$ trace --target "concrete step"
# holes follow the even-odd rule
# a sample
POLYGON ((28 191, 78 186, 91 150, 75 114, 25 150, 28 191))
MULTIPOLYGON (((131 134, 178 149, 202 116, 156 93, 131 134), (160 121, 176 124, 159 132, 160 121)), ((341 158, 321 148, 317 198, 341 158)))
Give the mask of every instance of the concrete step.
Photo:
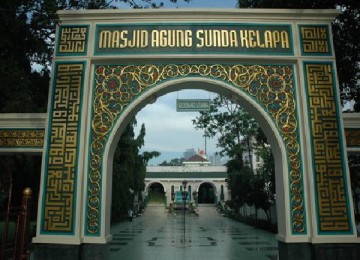
POLYGON ((162 203, 148 203, 145 210, 145 215, 154 216, 162 216, 166 214, 166 210, 164 204, 162 203))
POLYGON ((199 215, 212 216, 219 216, 219 211, 218 213, 217 209, 214 204, 199 204, 197 208, 199 212, 199 215))

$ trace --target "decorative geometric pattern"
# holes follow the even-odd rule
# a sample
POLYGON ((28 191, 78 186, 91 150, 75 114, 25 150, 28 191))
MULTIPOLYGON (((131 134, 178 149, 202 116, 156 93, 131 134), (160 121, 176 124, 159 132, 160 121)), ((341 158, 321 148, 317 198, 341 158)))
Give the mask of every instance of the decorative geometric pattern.
POLYGON ((58 53, 61 54, 86 54, 86 46, 88 27, 86 26, 79 26, 75 27, 65 26, 61 26, 60 28, 59 26, 60 34, 60 40, 58 48, 58 53))
POLYGON ((305 67, 310 115, 310 125, 312 133, 312 143, 313 161, 315 173, 315 190, 318 203, 317 202, 318 226, 320 232, 339 232, 350 231, 349 216, 345 183, 345 172, 341 144, 341 139, 337 111, 335 89, 333 78, 333 69, 332 64, 328 63, 315 64, 305 63, 305 67))
POLYGON ((327 26, 306 26, 300 25, 302 49, 303 55, 316 54, 331 54, 330 47, 328 28, 327 26))
POLYGON ((346 128, 345 131, 346 141, 347 147, 360 147, 360 129, 354 129, 346 128))
POLYGON ((45 133, 44 129, 0 129, 0 148, 10 148, 14 147, 23 148, 42 148, 44 143, 44 137, 45 133))
POLYGON ((273 120, 277 127, 286 147, 289 166, 289 176, 291 209, 292 231, 297 234, 306 234, 302 175, 301 170, 301 156, 299 138, 299 127, 296 115, 295 90, 293 79, 293 66, 269 65, 264 66, 254 65, 212 65, 202 64, 182 65, 170 64, 168 65, 129 65, 125 66, 115 65, 99 65, 95 67, 95 87, 93 96, 90 143, 90 164, 88 184, 86 231, 87 235, 100 235, 99 223, 101 214, 100 200, 102 192, 101 188, 103 155, 108 136, 121 113, 134 99, 139 97, 145 91, 154 87, 159 83, 167 80, 194 76, 214 79, 228 82, 258 102, 273 120))
POLYGON ((42 231, 73 232, 73 214, 75 203, 75 193, 77 170, 77 163, 79 140, 78 142, 80 123, 81 109, 80 109, 84 67, 83 63, 59 64, 55 67, 56 72, 55 86, 52 95, 52 109, 50 112, 50 118, 48 144, 46 156, 47 173, 45 181, 44 218, 42 224, 42 231))

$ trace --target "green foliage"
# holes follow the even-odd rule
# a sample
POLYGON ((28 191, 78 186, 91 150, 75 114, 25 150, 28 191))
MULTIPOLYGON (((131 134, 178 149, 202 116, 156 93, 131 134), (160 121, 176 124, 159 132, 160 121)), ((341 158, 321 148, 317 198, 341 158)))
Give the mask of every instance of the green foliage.
POLYGON ((163 166, 182 166, 184 161, 184 158, 173 158, 175 159, 171 159, 168 163, 166 160, 164 161, 160 164, 158 165, 163 166))
POLYGON ((244 152, 251 152, 252 146, 251 138, 255 135, 259 127, 255 120, 239 105, 234 103, 226 97, 219 95, 212 102, 209 111, 204 111, 200 112, 200 116, 196 117, 192 122, 195 126, 196 129, 204 130, 205 136, 213 138, 213 137, 218 136, 218 140, 217 147, 223 149, 218 153, 223 156, 227 154, 230 158, 241 157, 244 152))
POLYGON ((241 162, 237 160, 232 160, 227 163, 228 169, 228 186, 231 191, 231 207, 233 207, 236 213, 243 204, 254 205, 256 209, 262 208, 267 215, 270 221, 270 214, 269 210, 274 201, 274 194, 271 189, 274 184, 271 180, 272 176, 271 172, 266 172, 265 168, 259 168, 256 175, 248 166, 241 166, 241 162))
POLYGON ((251 203, 252 182, 254 175, 251 169, 247 166, 243 164, 242 159, 238 158, 234 159, 228 161, 227 165, 228 181, 228 187, 231 192, 231 197, 233 202, 233 206, 236 212, 242 206, 246 203, 251 203))
POLYGON ((130 122, 124 131, 119 141, 114 155, 113 166, 113 176, 112 199, 111 219, 112 223, 116 223, 122 220, 125 215, 125 218, 129 208, 133 208, 134 198, 136 194, 140 196, 145 187, 145 176, 147 163, 152 157, 161 154, 158 152, 146 152, 140 155, 140 148, 144 145, 145 129, 144 123, 142 126, 139 134, 135 139, 134 128, 136 125, 136 119, 130 122))
POLYGON ((2 36, 0 39, 0 80, 1 84, 0 105, 0 112, 45 112, 47 107, 48 87, 49 89, 51 59, 54 48, 55 27, 57 23, 57 17, 56 13, 58 10, 71 9, 98 8, 105 7, 105 0, 83 1, 61 0, 54 1, 46 0, 41 1, 35 0, 14 0, 12 1, 0 1, 0 25, 1 23, 0 32, 2 36))
POLYGON ((231 191, 231 195, 233 202, 233 207, 237 213, 239 207, 243 206, 244 204, 253 205, 257 208, 262 208, 270 219, 270 213, 269 211, 271 206, 274 201, 275 187, 275 178, 274 161, 270 147, 263 145, 263 147, 259 149, 259 143, 257 143, 258 148, 257 152, 263 160, 263 165, 258 168, 255 174, 247 165, 243 166, 241 160, 232 160, 228 162, 228 184, 231 191))
POLYGON ((160 152, 156 151, 149 152, 145 151, 144 153, 143 151, 142 158, 143 160, 146 165, 148 164, 148 162, 153 158, 158 157, 162 154, 160 152))
POLYGON ((252 185, 252 190, 251 194, 250 203, 254 205, 256 209, 260 209, 259 208, 263 209, 269 220, 270 214, 269 210, 272 204, 272 203, 269 198, 269 194, 266 185, 267 183, 263 176, 259 175, 255 175, 253 176, 252 185))
POLYGON ((213 101, 211 105, 210 111, 201 112, 199 117, 192 121, 197 129, 203 129, 208 137, 214 137, 219 135, 217 146, 222 148, 221 155, 225 154, 233 158, 227 162, 228 179, 228 183, 235 210, 245 204, 253 205, 257 208, 261 208, 269 215, 269 210, 275 194, 275 180, 274 159, 271 152, 271 149, 264 134, 255 120, 240 106, 231 102, 231 100, 221 96, 217 96, 213 101), (262 164, 254 173, 253 164, 243 160, 243 153, 247 153, 249 159, 254 154, 262 158, 262 164))
MULTIPOLYGON (((161 3, 152 3, 152 0, 142 0, 140 4, 135 0, 112 0, 108 1, 104 0, 4 0, 0 2, 0 36, 0 80, 1 84, 0 93, 0 112, 7 113, 40 112, 46 112, 50 75, 50 71, 52 55, 54 51, 55 29, 58 22, 57 11, 62 10, 94 9, 115 8, 117 3, 124 3, 133 8, 142 8, 149 7, 158 8, 164 5, 161 3)), ((169 0, 173 3, 177 0, 169 0)), ((182 0, 186 2, 191 0, 182 0)))
POLYGON ((288 0, 239 0, 238 4, 240 8, 273 8, 318 9, 340 9, 342 12, 332 24, 335 51, 340 90, 342 100, 355 100, 354 110, 360 111, 360 34, 355 32, 360 32, 360 1, 356 0, 330 0, 332 1, 324 0, 317 1, 311 0, 302 0, 298 1, 288 0))
POLYGON ((2 36, 0 39, 0 80, 1 84, 0 107, 1 112, 44 112, 46 107, 49 81, 49 70, 42 70, 41 72, 33 71, 31 66, 34 62, 41 63, 46 59, 50 60, 50 53, 48 50, 47 44, 43 41, 41 32, 31 26, 34 22, 36 15, 35 11, 32 11, 35 1, 21 0, 15 1, 0 1, 0 24, 1 22, 0 33, 2 36), (34 16, 29 16, 30 12, 34 16))
POLYGON ((271 150, 270 146, 267 141, 267 139, 265 135, 261 129, 260 129, 257 134, 255 138, 256 138, 256 153, 262 160, 262 164, 257 170, 257 175, 261 175, 264 180, 264 183, 266 183, 269 200, 274 201, 275 187, 275 166, 274 157, 271 150))
POLYGON ((8 196, 7 192, 8 188, 3 187, 4 183, 8 181, 10 174, 12 177, 13 182, 12 197, 12 201, 11 206, 20 206, 22 201, 23 190, 28 187, 32 189, 32 195, 31 220, 35 220, 37 213, 37 204, 39 192, 41 160, 41 156, 28 155, 20 154, 12 155, 0 156, 0 219, 4 219, 8 203, 8 196))

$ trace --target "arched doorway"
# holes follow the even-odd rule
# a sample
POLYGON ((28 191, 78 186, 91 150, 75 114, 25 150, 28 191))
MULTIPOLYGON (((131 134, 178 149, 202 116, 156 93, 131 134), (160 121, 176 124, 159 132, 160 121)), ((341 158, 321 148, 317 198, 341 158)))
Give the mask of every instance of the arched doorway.
POLYGON ((149 185, 147 189, 147 197, 146 199, 148 203, 164 203, 165 201, 165 192, 164 187, 161 183, 155 182, 149 185))
MULTIPOLYGON (((277 199, 278 213, 278 221, 280 224, 279 231, 286 233, 286 226, 291 224, 294 220, 293 216, 288 216, 296 213, 286 213, 286 205, 292 197, 298 198, 292 206, 296 207, 297 203, 304 205, 304 199, 302 194, 295 192, 291 193, 290 198, 283 194, 289 194, 287 190, 289 189, 288 182, 284 182, 284 175, 286 176, 289 169, 286 166, 285 159, 290 156, 290 152, 297 151, 296 157, 300 163, 299 151, 300 147, 296 136, 289 133, 287 141, 291 141, 295 146, 289 151, 290 146, 287 146, 277 128, 284 123, 279 122, 275 123, 271 118, 277 113, 274 111, 269 111, 260 104, 245 90, 240 87, 242 83, 237 87, 230 83, 218 80, 209 75, 201 76, 201 72, 195 71, 195 76, 181 77, 154 85, 145 92, 141 93, 138 97, 127 105, 122 112, 118 114, 117 120, 115 121, 106 143, 103 144, 105 153, 103 158, 108 158, 104 161, 104 165, 111 165, 114 149, 124 127, 129 120, 147 104, 155 101, 157 97, 175 91, 189 88, 188 86, 195 85, 200 89, 220 94, 229 97, 236 103, 241 103, 258 122, 262 129, 267 129, 266 134, 275 155, 276 176, 276 186, 279 190, 277 199)), ((295 175, 291 176, 294 180, 294 184, 302 186, 302 179, 300 169, 298 164, 293 164, 292 168, 295 175)), ((305 215, 301 215, 300 226, 296 227, 298 233, 303 233, 305 229, 305 215)), ((108 173, 102 176, 109 179, 105 182, 111 181, 111 167, 103 168, 108 173)), ((208 66, 210 71, 213 65, 186 65, 191 67, 195 70, 202 66, 208 66)), ((204 186, 209 192, 206 201, 211 201, 211 188, 204 186)), ((294 113, 294 107, 289 108, 287 115, 294 113)), ((107 196, 111 196, 110 191, 104 187, 103 190, 106 190, 107 196)), ((297 120, 292 116, 290 120, 297 120)), ((181 69, 176 66, 174 70, 181 69)), ((110 228, 105 228, 106 222, 103 225, 106 230, 110 228)), ((106 70, 105 66, 98 65, 102 67, 106 70)), ((304 207, 299 210, 303 211, 304 207)), ((97 125, 94 121, 93 125, 97 125)), ((215 197, 214 202, 217 202, 215 197)))
POLYGON ((198 191, 198 203, 201 204, 212 204, 216 203, 216 193, 215 186, 209 183, 205 182, 200 185, 198 191))

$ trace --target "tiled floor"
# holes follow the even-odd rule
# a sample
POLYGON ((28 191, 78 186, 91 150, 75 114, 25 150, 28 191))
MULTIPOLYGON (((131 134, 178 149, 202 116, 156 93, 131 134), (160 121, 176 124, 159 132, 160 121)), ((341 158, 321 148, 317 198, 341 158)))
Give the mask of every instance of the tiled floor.
POLYGON ((277 242, 273 234, 260 230, 254 228, 217 215, 207 216, 185 216, 185 226, 182 213, 175 216, 163 214, 150 215, 144 214, 142 217, 136 218, 131 222, 125 222, 112 228, 113 239, 109 247, 109 255, 111 260, 119 259, 136 260, 167 260, 188 259, 200 260, 204 259, 208 260, 245 259, 243 260, 272 259, 278 259, 278 253, 277 242))

